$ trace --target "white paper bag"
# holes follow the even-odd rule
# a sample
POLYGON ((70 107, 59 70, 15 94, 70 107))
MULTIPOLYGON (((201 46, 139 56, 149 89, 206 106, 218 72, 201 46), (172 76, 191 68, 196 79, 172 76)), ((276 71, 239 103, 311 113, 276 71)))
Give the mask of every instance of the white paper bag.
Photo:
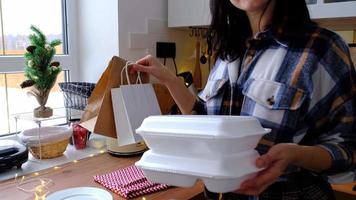
POLYGON ((142 140, 141 136, 135 133, 135 131, 141 124, 146 117, 153 115, 161 115, 161 111, 153 88, 151 84, 142 84, 138 74, 138 80, 135 82, 140 84, 130 84, 129 82, 127 69, 130 63, 128 62, 121 72, 121 80, 123 81, 122 73, 125 69, 128 82, 128 85, 122 85, 118 88, 111 89, 113 107, 115 122, 116 129, 118 141, 118 145, 121 146, 136 143, 142 140))

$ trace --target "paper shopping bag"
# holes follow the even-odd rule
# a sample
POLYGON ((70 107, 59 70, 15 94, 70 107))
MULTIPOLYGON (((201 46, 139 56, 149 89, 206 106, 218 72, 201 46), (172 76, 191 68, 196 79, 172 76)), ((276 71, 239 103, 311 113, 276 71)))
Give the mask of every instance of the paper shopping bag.
MULTIPOLYGON (((100 78, 96 85, 96 86, 88 100, 88 104, 85 109, 82 117, 81 118, 80 125, 93 132, 110 137, 116 138, 117 136, 114 119, 111 96, 111 88, 116 88, 120 86, 121 82, 120 75, 121 71, 124 67, 126 65, 127 61, 121 58, 114 56, 111 60, 108 66, 100 78)), ((148 76, 144 73, 141 77, 143 83, 148 83, 148 76)), ((137 76, 134 74, 129 76, 129 80, 135 80, 137 76)), ((123 81, 123 84, 126 84, 126 81, 123 81)))
POLYGON ((164 84, 156 83, 152 84, 152 85, 155 91, 156 96, 159 104, 160 108, 162 114, 169 114, 171 110, 172 106, 174 106, 175 103, 174 100, 169 91, 164 84))
MULTIPOLYGON (((142 140, 141 136, 135 133, 135 131, 141 124, 146 117, 153 115, 160 115, 161 113, 160 106, 159 106, 155 92, 151 84, 131 84, 128 82, 129 85, 122 85, 118 88, 113 88, 111 91, 114 114, 116 128, 117 132, 118 144, 119 146, 131 144, 136 143, 142 140)), ((126 65, 126 73, 128 67, 126 65)), ((121 75, 121 81, 123 78, 121 75)))

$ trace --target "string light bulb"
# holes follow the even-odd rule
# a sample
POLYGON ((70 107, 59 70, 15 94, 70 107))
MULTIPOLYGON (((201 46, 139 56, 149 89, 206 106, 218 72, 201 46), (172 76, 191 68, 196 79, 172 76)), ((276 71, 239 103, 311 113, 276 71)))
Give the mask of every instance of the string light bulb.
POLYGON ((14 177, 15 180, 14 180, 16 183, 18 176, 17 172, 15 175, 15 179, 14 177))
MULTIPOLYGON (((15 183, 17 183, 17 188, 25 192, 30 193, 34 193, 35 197, 35 200, 45 200, 46 196, 49 192, 49 186, 54 184, 52 180, 47 178, 37 178, 29 179, 27 178, 31 178, 31 176, 27 177, 25 176, 21 176, 21 179, 18 181, 19 174, 16 173, 14 179, 15 183), (26 189, 22 188, 22 185, 27 184, 34 181, 38 181, 41 183, 40 184, 31 189, 26 189)), ((60 169, 66 168, 66 167, 70 166, 70 163, 74 163, 75 164, 81 161, 77 160, 74 160, 71 162, 66 163, 68 164, 67 165, 61 166, 57 166, 53 167, 53 171, 60 169)), ((32 174, 32 177, 36 177, 40 175, 44 176, 43 175, 51 173, 51 172, 52 171, 48 170, 47 171, 43 173, 35 172, 32 174)), ((102 154, 106 152, 105 150, 101 150, 94 154, 90 154, 89 157, 93 157, 102 154)), ((144 196, 142 200, 147 200, 144 196)))
POLYGON ((22 182, 17 185, 17 188, 25 192, 29 193, 33 193, 35 197, 35 200, 45 200, 46 198, 46 196, 49 192, 49 186, 53 185, 53 181, 51 179, 45 178, 34 178, 36 179, 29 180, 22 182), (35 186, 31 186, 31 184, 35 184, 35 186), (36 183, 38 180, 39 184, 37 182, 37 185, 36 183))

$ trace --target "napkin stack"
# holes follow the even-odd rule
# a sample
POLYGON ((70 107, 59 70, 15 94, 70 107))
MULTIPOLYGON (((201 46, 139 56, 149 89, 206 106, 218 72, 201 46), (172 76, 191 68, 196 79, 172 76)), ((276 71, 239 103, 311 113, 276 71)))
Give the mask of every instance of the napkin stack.
POLYGON ((142 171, 135 166, 133 164, 132 166, 109 173, 101 175, 94 176, 94 181, 95 181, 104 186, 104 187, 125 198, 132 198, 146 194, 155 192, 163 190, 169 187, 169 186, 162 184, 153 183, 147 180, 142 171))

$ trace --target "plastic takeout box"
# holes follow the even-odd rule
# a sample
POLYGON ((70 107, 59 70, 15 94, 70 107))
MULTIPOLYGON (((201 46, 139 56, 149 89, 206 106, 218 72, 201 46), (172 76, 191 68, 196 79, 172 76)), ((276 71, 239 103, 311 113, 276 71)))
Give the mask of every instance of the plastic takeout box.
POLYGON ((202 180, 209 191, 216 192, 228 192, 233 191, 239 188, 241 183, 248 178, 253 178, 260 169, 257 169, 254 164, 258 154, 255 150, 247 151, 237 154, 222 157, 214 159, 195 158, 169 155, 157 153, 156 153, 151 150, 145 152, 142 157, 135 165, 142 169, 147 179, 153 182, 182 187, 190 187, 194 185, 198 179, 202 180))
POLYGON ((248 150, 251 150, 255 148, 262 135, 270 132, 270 129, 264 129, 260 124, 258 120, 253 117, 245 116, 234 116, 190 115, 179 115, 177 116, 151 116, 145 119, 136 132, 141 135, 150 149, 157 152, 163 152, 166 154, 177 154, 207 156, 212 156, 229 154, 233 154, 248 150))

